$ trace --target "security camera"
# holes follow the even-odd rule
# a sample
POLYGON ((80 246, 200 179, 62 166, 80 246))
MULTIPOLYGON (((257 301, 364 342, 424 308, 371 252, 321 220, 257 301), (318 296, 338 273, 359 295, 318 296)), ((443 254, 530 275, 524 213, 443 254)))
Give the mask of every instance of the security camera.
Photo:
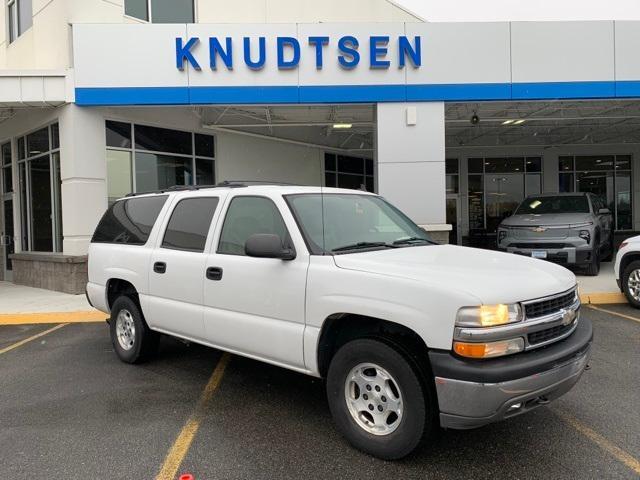
POLYGON ((473 125, 477 125, 480 121, 480 117, 476 114, 474 113, 470 119, 471 124, 473 125))

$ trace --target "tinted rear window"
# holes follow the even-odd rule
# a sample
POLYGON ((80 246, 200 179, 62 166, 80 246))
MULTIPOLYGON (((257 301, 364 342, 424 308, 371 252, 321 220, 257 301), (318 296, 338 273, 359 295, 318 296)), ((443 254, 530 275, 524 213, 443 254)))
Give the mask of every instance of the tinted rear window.
POLYGON ((218 197, 201 197, 181 200, 174 209, 168 224, 163 241, 162 247, 166 248, 199 252, 203 252, 205 245, 208 232, 218 201, 218 197))
POLYGON ((144 245, 147 241, 154 224, 168 196, 164 196, 134 198, 115 202, 107 211, 102 218, 92 238, 92 242, 101 243, 112 243, 136 245, 144 245))
POLYGON ((518 208, 516 214, 549 214, 572 213, 589 213, 589 204, 586 196, 581 195, 579 196, 551 196, 531 197, 526 199, 518 208))

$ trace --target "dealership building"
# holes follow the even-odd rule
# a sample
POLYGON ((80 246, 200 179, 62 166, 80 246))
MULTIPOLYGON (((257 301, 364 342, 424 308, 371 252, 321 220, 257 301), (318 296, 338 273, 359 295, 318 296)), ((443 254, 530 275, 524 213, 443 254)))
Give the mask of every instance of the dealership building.
POLYGON ((602 196, 614 215, 615 229, 623 235, 640 229, 640 65, 640 22, 616 21, 563 22, 428 23, 388 0, 366 0, 309 2, 296 0, 2 0, 0 23, 0 280, 77 293, 84 291, 87 249, 95 226, 110 202, 129 193, 156 190, 176 185, 209 185, 228 180, 252 180, 365 189, 386 197, 441 242, 485 247, 494 245, 497 224, 526 196, 543 192, 592 192, 602 196))

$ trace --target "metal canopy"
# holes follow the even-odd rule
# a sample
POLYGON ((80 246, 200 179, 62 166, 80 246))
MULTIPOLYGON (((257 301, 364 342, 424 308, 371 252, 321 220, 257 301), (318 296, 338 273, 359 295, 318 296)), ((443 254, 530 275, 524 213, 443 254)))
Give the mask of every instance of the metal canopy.
POLYGON ((312 106, 217 106, 197 107, 197 112, 201 119, 203 127, 220 131, 228 130, 293 142, 301 144, 339 150, 355 154, 372 155, 374 140, 375 110, 374 105, 314 105, 312 106))
POLYGON ((610 101, 570 101, 516 102, 457 103, 446 104, 446 147, 545 146, 611 144, 625 144, 640 143, 640 100, 610 101), (470 121, 475 114, 479 120, 475 125, 470 121))

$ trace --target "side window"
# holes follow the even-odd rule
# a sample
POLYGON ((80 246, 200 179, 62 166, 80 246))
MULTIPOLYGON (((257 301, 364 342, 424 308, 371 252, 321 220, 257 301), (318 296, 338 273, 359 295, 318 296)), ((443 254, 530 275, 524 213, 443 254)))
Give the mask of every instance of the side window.
POLYGON ((288 232, 278 209, 271 199, 261 197, 235 197, 229 206, 223 226, 217 252, 222 254, 245 255, 245 243, 250 236, 260 233, 276 234, 285 242, 289 241, 288 232))
POLYGON ((106 212, 100 221, 91 241, 95 243, 115 243, 135 245, 144 245, 147 241, 154 224, 160 212, 166 201, 167 195, 150 197, 134 198, 115 202, 106 212))
POLYGON ((191 198, 182 200, 175 206, 165 232, 161 247, 165 248, 189 251, 200 252, 204 251, 207 236, 212 219, 219 201, 218 197, 201 197, 197 198, 191 198))

